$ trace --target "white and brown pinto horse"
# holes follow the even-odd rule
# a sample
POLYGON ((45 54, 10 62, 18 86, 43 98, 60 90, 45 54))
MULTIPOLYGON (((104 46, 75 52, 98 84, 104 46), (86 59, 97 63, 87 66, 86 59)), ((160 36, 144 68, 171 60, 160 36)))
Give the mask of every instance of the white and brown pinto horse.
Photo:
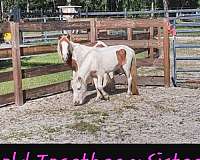
MULTIPOLYGON (((108 94, 104 91, 103 86, 104 74, 109 73, 121 68, 123 69, 128 80, 128 89, 127 94, 130 95, 132 94, 132 85, 136 85, 137 84, 132 84, 132 79, 137 77, 136 76, 136 61, 135 54, 134 50, 127 46, 123 45, 114 45, 116 46, 112 46, 101 48, 96 48, 92 50, 87 54, 82 63, 75 77, 72 82, 73 96, 73 101, 75 105, 80 105, 84 103, 85 95, 86 95, 87 87, 86 80, 88 76, 92 76, 95 84, 96 89, 100 92, 105 99, 109 99, 109 98, 108 94)), ((138 89, 137 92, 133 94, 138 94, 138 89)), ((99 97, 98 96, 97 94, 97 100, 99 97)))
MULTIPOLYGON (((94 49, 97 47, 107 47, 107 46, 104 42, 100 41, 96 41, 98 42, 92 47, 84 45, 78 43, 74 43, 71 39, 70 35, 63 35, 58 38, 58 42, 57 49, 58 53, 64 62, 70 64, 68 65, 72 66, 73 78, 71 79, 74 79, 76 73, 80 67, 85 57, 86 57, 90 50, 94 49)), ((112 72, 108 74, 105 74, 104 76, 104 80, 103 85, 104 87, 110 82, 111 91, 115 89, 113 77, 113 73, 112 72)), ((97 93, 99 97, 101 95, 99 91, 97 89, 97 93)))

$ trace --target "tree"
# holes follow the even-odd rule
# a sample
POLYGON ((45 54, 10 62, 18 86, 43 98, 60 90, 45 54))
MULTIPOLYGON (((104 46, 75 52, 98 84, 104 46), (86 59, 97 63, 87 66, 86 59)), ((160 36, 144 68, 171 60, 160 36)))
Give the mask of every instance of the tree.
POLYGON ((168 0, 163 0, 163 4, 165 13, 165 17, 169 18, 167 17, 169 17, 168 8, 168 0))
POLYGON ((2 21, 3 19, 4 9, 3 0, 1 0, 0 3, 0 10, 1 8, 0 17, 2 21))

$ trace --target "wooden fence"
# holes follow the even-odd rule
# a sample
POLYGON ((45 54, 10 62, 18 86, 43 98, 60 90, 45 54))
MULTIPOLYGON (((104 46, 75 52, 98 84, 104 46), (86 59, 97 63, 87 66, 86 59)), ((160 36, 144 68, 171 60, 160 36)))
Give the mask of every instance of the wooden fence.
MULTIPOLYGON (((71 69, 71 67, 65 64, 60 64, 40 67, 27 69, 21 69, 21 56, 26 55, 31 55, 48 53, 56 51, 56 45, 29 46, 31 47, 20 47, 19 40, 19 32, 30 32, 53 31, 62 30, 83 29, 90 30, 90 37, 91 43, 95 42, 98 38, 98 30, 103 29, 117 29, 122 28, 127 30, 128 35, 127 40, 105 40, 104 42, 108 44, 108 45, 123 44, 130 46, 134 48, 150 48, 150 59, 153 60, 153 49, 156 48, 161 50, 162 49, 164 53, 164 76, 162 79, 166 87, 170 87, 170 68, 169 45, 169 35, 168 28, 169 28, 167 19, 139 19, 135 20, 125 19, 88 19, 80 20, 82 19, 77 19, 70 22, 56 22, 40 23, 34 22, 16 23, 12 22, 9 24, 5 24, 1 26, 0 30, 5 31, 11 31, 12 35, 12 49, 6 49, 0 50, 0 58, 12 57, 13 67, 13 72, 8 72, 0 73, 0 83, 13 80, 14 82, 14 93, 9 94, 0 96, 0 105, 14 103, 18 106, 23 105, 26 100, 40 97, 52 94, 71 90, 70 89, 70 81, 66 81, 61 83, 25 90, 22 89, 22 79, 44 75, 60 72, 66 71, 71 69), (137 28, 150 28, 150 36, 148 40, 134 40, 132 33, 132 31, 137 28), (154 34, 154 30, 156 27, 158 31, 157 38, 155 40, 154 34)), ((147 77, 148 81, 156 86, 156 77, 147 77)), ((138 82, 141 83, 144 77, 138 77, 138 82)), ((142 61, 137 60, 137 65, 144 64, 142 61)))

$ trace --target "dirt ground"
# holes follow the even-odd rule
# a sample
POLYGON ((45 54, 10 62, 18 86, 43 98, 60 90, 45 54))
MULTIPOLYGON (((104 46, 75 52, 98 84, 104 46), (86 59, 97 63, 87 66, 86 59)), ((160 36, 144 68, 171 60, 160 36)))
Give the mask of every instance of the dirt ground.
POLYGON ((112 95, 110 101, 105 101, 95 102, 95 92, 93 91, 89 92, 89 100, 85 105, 79 106, 72 106, 72 93, 70 92, 60 94, 27 102, 23 107, 9 106, 10 107, 1 108, 0 117, 1 126, 0 135, 0 143, 200 143, 200 89, 178 88, 147 87, 143 88, 139 88, 140 95, 127 98, 124 89, 118 89, 116 94, 112 95))

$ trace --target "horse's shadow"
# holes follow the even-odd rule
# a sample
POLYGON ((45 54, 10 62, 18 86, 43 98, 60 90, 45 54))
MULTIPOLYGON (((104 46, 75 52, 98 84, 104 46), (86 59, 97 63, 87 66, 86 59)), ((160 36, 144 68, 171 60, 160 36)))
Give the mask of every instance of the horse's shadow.
MULTIPOLYGON (((94 85, 88 85, 88 86, 87 90, 90 91, 94 91, 94 92, 86 96, 84 103, 85 105, 87 103, 92 99, 96 97, 96 94, 94 85)), ((125 92, 128 90, 125 88, 121 88, 119 89, 120 88, 117 89, 116 87, 115 91, 111 91, 110 89, 106 87, 104 90, 110 95, 117 95, 125 92)))

